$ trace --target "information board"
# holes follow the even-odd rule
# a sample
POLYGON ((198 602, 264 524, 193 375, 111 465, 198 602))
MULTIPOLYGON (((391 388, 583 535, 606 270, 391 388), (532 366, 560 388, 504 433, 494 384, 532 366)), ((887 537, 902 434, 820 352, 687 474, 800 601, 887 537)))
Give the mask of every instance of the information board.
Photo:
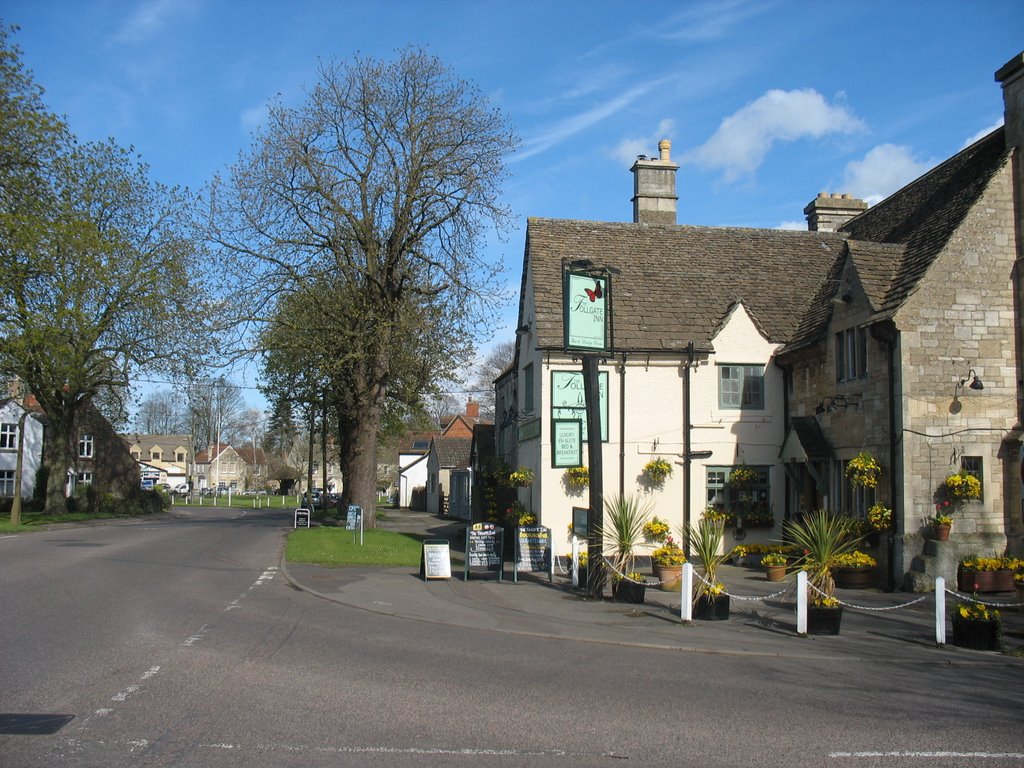
POLYGON ((448 540, 426 540, 423 544, 421 559, 420 575, 425 579, 451 579, 451 571, 450 548, 448 540))
POLYGON ((514 568, 514 580, 518 581, 518 572, 546 572, 549 576, 549 581, 553 579, 551 552, 551 533, 549 528, 542 526, 524 526, 517 528, 516 541, 516 556, 514 568))
POLYGON ((348 508, 346 522, 346 528, 349 530, 356 530, 360 528, 362 512, 361 508, 357 505, 349 505, 348 508))
POLYGON ((309 528, 311 515, 310 510, 305 508, 296 508, 294 514, 294 527, 303 526, 309 528))
POLYGON ((552 419, 552 442, 551 451, 553 468, 569 468, 583 465, 582 450, 582 422, 578 420, 552 419))
POLYGON ((474 570, 488 572, 496 572, 499 581, 503 580, 503 560, 502 555, 504 530, 492 523, 477 523, 467 527, 466 532, 466 553, 464 579, 468 580, 470 571, 474 570))
MULTIPOLYGON (((588 439, 586 408, 583 375, 581 371, 566 371, 556 370, 551 372, 551 397, 550 412, 552 420, 575 420, 581 422, 581 439, 584 444, 588 439)), ((601 423, 601 442, 608 442, 608 371, 600 371, 598 379, 599 389, 599 408, 601 423)))
POLYGON ((589 508, 583 507, 572 507, 572 534, 583 539, 587 539, 588 525, 589 508))

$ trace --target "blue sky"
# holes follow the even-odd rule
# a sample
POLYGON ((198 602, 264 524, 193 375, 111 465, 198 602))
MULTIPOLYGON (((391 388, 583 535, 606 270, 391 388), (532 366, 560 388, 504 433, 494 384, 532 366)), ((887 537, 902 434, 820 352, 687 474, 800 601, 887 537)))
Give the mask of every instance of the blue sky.
MULTIPOLYGON (((80 139, 113 138, 137 149, 158 181, 198 189, 246 148, 272 97, 297 104, 314 81, 317 61, 361 54, 385 59, 409 44, 425 47, 478 87, 506 113, 522 139, 522 150, 508 159, 512 175, 505 192, 519 226, 487 248, 508 267, 508 287, 517 290, 527 216, 625 221, 631 218, 632 160, 639 154, 655 155, 659 138, 672 139, 672 158, 682 166, 677 176, 680 224, 804 228, 802 209, 819 191, 847 192, 874 203, 1001 123, 1003 102, 993 72, 1024 48, 1024 4, 1017 0, 974 2, 863 0, 855 3, 742 0, 715 2, 553 2, 391 2, 190 0, 4 0, 0 16, 22 30, 14 36, 51 109, 65 115, 80 139)), ((508 326, 514 322, 515 303, 508 308, 508 326)))

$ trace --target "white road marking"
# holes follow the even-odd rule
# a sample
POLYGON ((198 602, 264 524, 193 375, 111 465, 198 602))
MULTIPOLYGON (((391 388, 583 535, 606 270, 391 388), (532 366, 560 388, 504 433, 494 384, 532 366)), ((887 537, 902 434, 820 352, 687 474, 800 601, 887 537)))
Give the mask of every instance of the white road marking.
MULTIPOLYGON (((424 755, 507 756, 533 757, 542 756, 552 756, 565 757, 574 754, 561 750, 539 750, 468 748, 431 748, 372 746, 313 747, 284 744, 257 744, 247 747, 241 744, 223 743, 198 744, 200 748, 227 750, 247 750, 262 753, 278 751, 283 752, 330 754, 379 754, 424 755)), ((601 753, 605 757, 619 756, 613 753, 601 753)))
POLYGON ((95 716, 99 717, 103 717, 115 711, 111 708, 100 708, 95 711, 95 716))
POLYGON ((184 641, 182 645, 186 647, 191 647, 202 640, 209 630, 209 625, 204 624, 198 631, 184 641))
POLYGON ((1016 759, 1024 758, 1024 753, 1012 752, 968 752, 946 751, 859 751, 855 752, 831 752, 828 757, 837 759, 850 758, 854 759, 863 758, 884 758, 888 757, 901 758, 920 758, 924 759, 943 758, 1016 759))

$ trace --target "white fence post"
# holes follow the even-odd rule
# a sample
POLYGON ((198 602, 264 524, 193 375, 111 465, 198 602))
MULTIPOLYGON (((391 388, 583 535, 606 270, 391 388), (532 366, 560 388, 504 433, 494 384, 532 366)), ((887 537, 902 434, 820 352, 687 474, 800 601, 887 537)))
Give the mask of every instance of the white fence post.
POLYGON ((685 562, 682 567, 680 596, 681 602, 680 614, 682 620, 687 622, 692 621, 692 600, 693 578, 693 567, 691 563, 685 562))
POLYGON ((807 575, 806 571, 802 570, 797 572, 797 631, 799 635, 807 635, 807 575))
POLYGON ((943 577, 937 577, 935 581, 935 620, 936 642, 940 647, 946 643, 945 601, 945 581, 943 577))
POLYGON ((571 583, 573 588, 579 587, 579 568, 578 564, 579 558, 579 540, 575 535, 572 537, 571 552, 571 583))

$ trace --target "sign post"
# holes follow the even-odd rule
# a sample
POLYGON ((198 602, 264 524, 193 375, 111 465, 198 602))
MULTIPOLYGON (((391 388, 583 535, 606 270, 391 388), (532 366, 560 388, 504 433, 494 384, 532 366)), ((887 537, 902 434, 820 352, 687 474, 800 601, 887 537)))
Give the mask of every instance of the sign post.
POLYGON ((436 579, 451 579, 450 545, 448 540, 424 540, 421 556, 420 576, 425 580, 436 579))
MULTIPOLYGON (((363 519, 361 507, 357 505, 349 505, 347 512, 346 523, 346 529, 354 531, 358 528, 359 534, 359 545, 363 546, 363 519)), ((355 533, 353 533, 353 543, 355 543, 355 533)))
POLYGON ((551 532, 549 528, 542 526, 525 526, 517 528, 516 553, 513 572, 514 582, 518 582, 518 575, 520 571, 527 572, 548 572, 549 582, 553 580, 553 563, 551 543, 551 532))
POLYGON ((503 581, 503 529, 492 523, 477 523, 466 527, 466 546, 464 572, 464 581, 468 581, 471 569, 475 569, 479 572, 496 572, 498 581, 503 581))
POLYGON ((301 525, 307 528, 310 527, 311 514, 309 509, 305 508, 296 508, 294 514, 294 523, 293 527, 296 528, 301 525))

